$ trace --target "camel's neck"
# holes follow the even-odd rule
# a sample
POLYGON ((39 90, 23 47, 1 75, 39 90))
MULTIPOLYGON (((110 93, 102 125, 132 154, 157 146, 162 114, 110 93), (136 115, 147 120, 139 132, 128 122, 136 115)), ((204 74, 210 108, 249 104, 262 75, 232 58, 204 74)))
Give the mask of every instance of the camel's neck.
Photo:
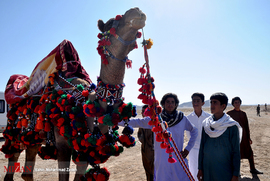
POLYGON ((133 50, 136 44, 136 40, 135 42, 138 29, 133 29, 128 27, 124 27, 120 25, 117 27, 116 34, 118 38, 116 38, 116 36, 111 34, 109 38, 110 44, 111 45, 105 47, 113 56, 114 57, 108 57, 107 55, 108 64, 101 64, 100 77, 102 81, 106 84, 114 85, 118 84, 122 84, 123 82, 125 71, 125 62, 121 61, 126 58, 129 53, 129 52, 133 50))
POLYGON ((125 69, 125 63, 121 61, 117 60, 112 60, 112 58, 108 58, 109 64, 106 65, 102 64, 101 63, 100 78, 105 84, 115 85, 118 84, 122 84, 124 79, 125 69))
MULTIPOLYGON (((125 71, 125 62, 121 61, 124 59, 125 59, 130 51, 133 50, 134 46, 135 43, 130 45, 124 45, 118 40, 113 37, 113 38, 110 39, 111 43, 111 45, 107 47, 108 51, 116 58, 108 57, 107 56, 108 61, 108 64, 101 64, 100 77, 102 81, 106 84, 114 85, 118 84, 122 84, 123 82, 125 71)), ((134 37, 135 37, 135 35, 131 36, 134 37)))

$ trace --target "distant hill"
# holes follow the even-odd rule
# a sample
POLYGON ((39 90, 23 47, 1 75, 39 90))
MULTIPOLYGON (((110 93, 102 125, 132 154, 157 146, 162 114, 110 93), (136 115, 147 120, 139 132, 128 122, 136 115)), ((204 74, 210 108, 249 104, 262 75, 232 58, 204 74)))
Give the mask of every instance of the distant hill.
MULTIPOLYGON (((192 102, 190 101, 191 102, 186 102, 179 105, 178 107, 181 108, 192 108, 192 102)), ((210 107, 210 100, 206 100, 204 106, 202 107, 210 107)), ((141 109, 143 107, 140 105, 136 105, 137 109, 141 109)), ((231 106, 233 106, 229 103, 228 102, 228 107, 231 106)))
MULTIPOLYGON (((186 107, 187 108, 192 107, 192 102, 190 101, 191 102, 186 102, 179 105, 178 107, 182 108, 186 107)), ((202 107, 210 107, 210 100, 206 100, 204 106, 202 107)), ((228 106, 231 106, 230 102, 229 104, 228 102, 228 106)))

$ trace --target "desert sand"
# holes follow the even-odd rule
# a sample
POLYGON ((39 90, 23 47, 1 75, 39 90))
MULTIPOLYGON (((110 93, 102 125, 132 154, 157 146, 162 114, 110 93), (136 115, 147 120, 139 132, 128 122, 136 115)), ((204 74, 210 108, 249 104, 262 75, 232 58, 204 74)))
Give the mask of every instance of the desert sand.
MULTIPOLYGON (((255 180, 260 181, 270 181, 270 115, 270 111, 268 112, 261 108, 261 117, 256 116, 256 106, 242 106, 242 110, 246 112, 248 117, 252 142, 253 140, 252 148, 254 152, 255 165, 257 169, 264 172, 264 174, 258 176, 250 174, 249 169, 249 165, 248 160, 241 160, 241 181, 255 180)), ((101 165, 101 167, 106 166, 110 173, 110 181, 145 181, 146 179, 141 159, 140 147, 141 145, 137 138, 137 128, 133 135, 135 137, 137 142, 135 147, 129 148, 125 148, 124 152, 120 156, 116 157, 111 157, 106 163, 101 165)), ((58 173, 53 169, 57 169, 57 161, 51 160, 42 160, 38 155, 35 160, 37 160, 34 173, 34 180, 41 181, 51 181, 58 180, 58 173)), ((4 166, 7 166, 8 161, 7 160, 2 152, 0 152, 0 180, 3 180, 5 172, 4 166)), ((70 175, 70 180, 73 180, 75 173, 75 164, 71 162, 71 166, 69 171, 70 175)), ((23 151, 20 156, 19 161, 20 165, 23 166, 25 157, 25 151, 23 151)), ((181 108, 180 110, 184 112, 185 116, 192 112, 192 108, 181 108)), ((14 176, 14 180, 18 181, 22 180, 20 172, 16 172, 14 176)), ((0 133, 0 148, 4 143, 4 139, 0 133)), ((227 111, 232 109, 232 107, 229 107, 225 110, 227 111)), ((205 111, 209 112, 209 108, 206 108, 205 111)), ((140 113, 140 110, 137 111, 140 113)))

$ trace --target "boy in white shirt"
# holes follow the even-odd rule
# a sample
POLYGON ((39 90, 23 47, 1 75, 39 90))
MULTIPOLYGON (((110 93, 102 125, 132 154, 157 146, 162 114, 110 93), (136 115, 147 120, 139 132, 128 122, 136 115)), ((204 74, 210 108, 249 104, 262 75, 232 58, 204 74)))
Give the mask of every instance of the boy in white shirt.
MULTIPOLYGON (((212 115, 202 110, 202 106, 205 104, 204 100, 205 98, 203 94, 201 93, 195 93, 191 96, 192 100, 192 103, 194 110, 191 114, 190 113, 187 117, 192 124, 198 129, 198 135, 196 139, 194 147, 190 150, 189 157, 189 168, 195 180, 198 181, 197 177, 198 169, 198 157, 200 145, 202 128, 202 123, 204 119, 212 115)), ((187 134, 188 138, 190 138, 190 134, 188 131, 187 134)))

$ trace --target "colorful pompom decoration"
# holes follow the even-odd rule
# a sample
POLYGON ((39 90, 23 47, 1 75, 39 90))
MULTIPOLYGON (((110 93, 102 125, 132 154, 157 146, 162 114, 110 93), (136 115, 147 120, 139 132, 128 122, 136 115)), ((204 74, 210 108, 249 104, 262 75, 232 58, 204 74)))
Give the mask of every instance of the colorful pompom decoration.
POLYGON ((51 145, 47 143, 46 146, 41 146, 38 151, 38 155, 44 160, 52 159, 53 160, 57 160, 57 150, 55 146, 56 145, 51 145))
POLYGON ((96 166, 93 168, 91 168, 87 170, 85 175, 83 176, 81 176, 80 180, 83 181, 105 181, 109 180, 110 173, 108 171, 106 167, 102 168, 98 167, 100 166, 96 166))

